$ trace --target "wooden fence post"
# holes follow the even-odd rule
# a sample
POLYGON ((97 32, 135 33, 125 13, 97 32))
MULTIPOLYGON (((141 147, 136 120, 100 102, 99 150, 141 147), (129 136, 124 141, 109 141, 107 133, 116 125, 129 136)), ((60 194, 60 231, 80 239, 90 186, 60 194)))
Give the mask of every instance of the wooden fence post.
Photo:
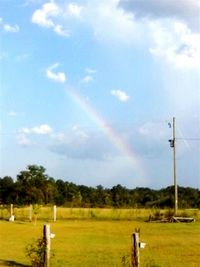
POLYGON ((53 221, 56 222, 57 217, 56 219, 57 212, 57 208, 55 204, 53 207, 53 221))
POLYGON ((140 242, 139 237, 140 233, 139 235, 139 230, 137 229, 132 235, 132 244, 131 255, 131 259, 132 267, 139 267, 140 263, 140 259, 139 244, 140 242))
POLYGON ((10 217, 14 216, 13 215, 13 204, 10 204, 10 217))
POLYGON ((44 247, 44 267, 50 267, 50 241, 51 243, 50 238, 50 226, 51 225, 47 224, 45 225, 44 226, 43 231, 44 247))

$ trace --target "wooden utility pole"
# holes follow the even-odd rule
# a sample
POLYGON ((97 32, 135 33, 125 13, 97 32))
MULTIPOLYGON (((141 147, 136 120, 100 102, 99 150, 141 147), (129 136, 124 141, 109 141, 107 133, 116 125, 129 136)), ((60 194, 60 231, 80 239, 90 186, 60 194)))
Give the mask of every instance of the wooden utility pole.
MULTIPOLYGON (((173 149, 173 169, 174 185, 174 215, 177 215, 178 207, 178 189, 177 185, 176 170, 176 121, 174 116, 173 119, 173 126, 172 124, 173 130, 173 139, 171 139, 169 140, 170 144, 170 147, 174 148, 173 149)), ((171 124, 169 123, 170 128, 171 128, 171 124)))
POLYGON ((176 124, 175 117, 173 117, 173 167, 174 183, 174 192, 175 202, 174 211, 175 215, 177 215, 178 207, 178 190, 177 186, 176 169, 176 124))

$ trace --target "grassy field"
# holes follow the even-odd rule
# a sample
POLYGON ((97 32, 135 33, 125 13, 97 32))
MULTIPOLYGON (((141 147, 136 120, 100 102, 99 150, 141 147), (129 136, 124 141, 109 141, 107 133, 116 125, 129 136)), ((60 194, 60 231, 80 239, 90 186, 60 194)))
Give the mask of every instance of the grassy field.
MULTIPOLYGON (((57 235, 52 241, 52 250, 55 255, 50 263, 52 267, 82 266, 85 267, 123 266, 122 262, 122 258, 126 258, 127 262, 130 258, 131 234, 138 226, 141 231, 141 240, 147 243, 146 248, 140 251, 141 267, 154 267, 158 266, 167 267, 181 267, 186 266, 195 267, 199 266, 200 258, 200 222, 188 223, 146 223, 142 218, 147 216, 150 211, 138 210, 137 212, 133 210, 129 210, 129 214, 135 214, 136 219, 125 217, 127 211, 123 210, 87 210, 88 218, 86 215, 86 210, 78 209, 59 209, 63 217, 56 222, 49 221, 51 227, 51 231, 57 235), (109 212, 115 212, 115 218, 109 220, 110 215, 109 212), (65 218, 66 214, 70 215, 69 219, 65 218), (98 213, 99 218, 96 217, 98 213), (100 211, 102 212, 100 217, 100 211)), ((0 220, 0 266, 16 266, 20 267, 30 266, 29 259, 25 257, 25 247, 35 239, 42 236, 43 226, 47 221, 39 219, 36 223, 25 220, 18 220, 11 222, 0 220)))
MULTIPOLYGON (((158 213, 173 213, 173 210, 168 210, 146 209, 128 209, 94 208, 69 208, 57 207, 57 220, 86 220, 90 219, 101 220, 140 220, 145 221, 143 220, 148 220, 149 216, 158 213)), ((37 218, 37 220, 42 220, 51 221, 53 218, 53 206, 47 206, 43 207, 37 205, 32 207, 32 219, 37 218)), ((14 213, 17 220, 24 221, 29 221, 30 213, 30 207, 26 206, 22 208, 14 207, 14 213)), ((194 209, 186 210, 179 210, 179 215, 182 216, 194 217, 195 219, 200 221, 200 210, 194 209)), ((0 219, 7 220, 10 216, 10 205, 6 206, 0 206, 0 219)))

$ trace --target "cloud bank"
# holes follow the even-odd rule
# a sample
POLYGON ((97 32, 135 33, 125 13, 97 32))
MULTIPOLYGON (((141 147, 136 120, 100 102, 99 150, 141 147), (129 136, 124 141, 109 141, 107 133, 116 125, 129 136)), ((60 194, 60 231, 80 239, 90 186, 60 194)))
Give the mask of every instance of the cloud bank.
POLYGON ((128 12, 132 12, 135 18, 139 19, 143 18, 152 19, 174 18, 183 21, 188 24, 191 28, 198 29, 199 27, 199 20, 200 4, 199 0, 180 0, 176 1, 172 0, 161 0, 163 1, 155 0, 119 0, 119 6, 123 8, 128 12))

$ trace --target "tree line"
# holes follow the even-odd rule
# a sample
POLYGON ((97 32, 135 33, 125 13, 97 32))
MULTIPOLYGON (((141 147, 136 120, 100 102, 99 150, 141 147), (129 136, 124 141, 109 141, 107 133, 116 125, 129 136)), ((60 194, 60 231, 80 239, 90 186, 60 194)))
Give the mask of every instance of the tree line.
MULTIPOLYGON (((46 174, 46 170, 43 166, 33 165, 28 165, 26 169, 20 172, 17 177, 15 182, 12 177, 6 176, 0 179, 0 204, 7 204, 12 203, 16 205, 39 204, 43 204, 45 205, 50 204, 63 205, 67 207, 114 207, 118 208, 125 207, 130 208, 128 207, 138 208, 142 207, 149 208, 155 207, 156 208, 174 208, 174 187, 172 186, 158 190, 154 190, 146 187, 137 187, 133 189, 129 189, 119 184, 110 188, 105 188, 101 185, 94 187, 83 185, 77 185, 71 182, 65 181, 61 179, 54 179, 46 174)), ((188 187, 178 187, 179 208, 200 208, 200 190, 188 187)))

